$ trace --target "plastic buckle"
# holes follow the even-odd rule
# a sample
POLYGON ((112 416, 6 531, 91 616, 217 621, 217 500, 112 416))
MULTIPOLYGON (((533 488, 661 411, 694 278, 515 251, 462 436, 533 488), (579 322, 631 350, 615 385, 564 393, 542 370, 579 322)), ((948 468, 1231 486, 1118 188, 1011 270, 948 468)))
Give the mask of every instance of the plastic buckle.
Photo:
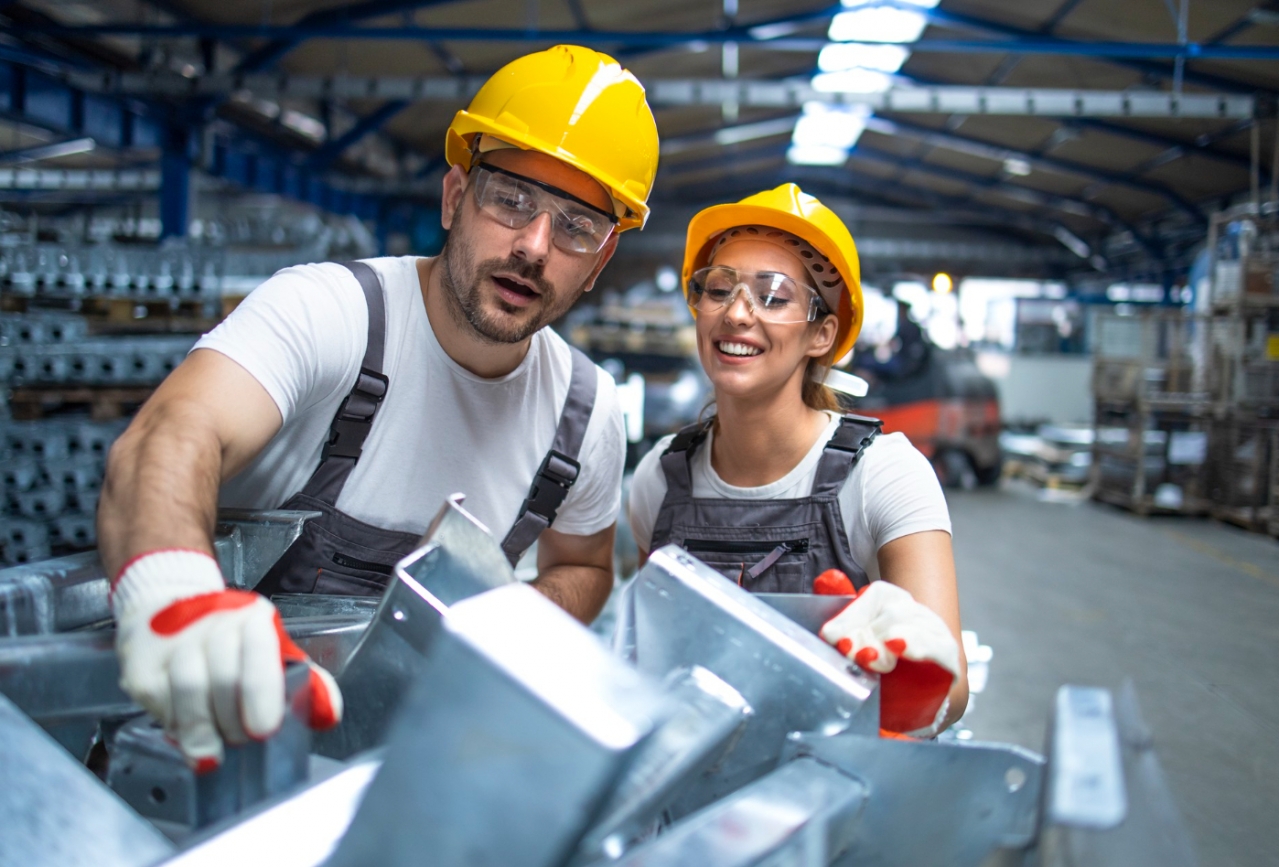
POLYGON ((534 485, 520 512, 520 516, 530 511, 545 518, 550 523, 554 521, 559 507, 567 496, 568 491, 576 481, 581 467, 579 462, 555 450, 550 450, 535 475, 534 485))
POLYGON ((378 409, 389 387, 389 378, 384 374, 361 367, 355 386, 343 400, 330 427, 330 435, 322 454, 322 461, 332 457, 344 457, 358 460, 378 409))

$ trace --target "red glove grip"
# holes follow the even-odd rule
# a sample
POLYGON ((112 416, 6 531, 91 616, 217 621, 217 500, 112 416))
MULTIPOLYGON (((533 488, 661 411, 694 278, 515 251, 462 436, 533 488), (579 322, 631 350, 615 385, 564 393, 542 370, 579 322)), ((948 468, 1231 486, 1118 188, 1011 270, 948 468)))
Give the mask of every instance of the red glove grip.
POLYGON ((893 671, 880 676, 881 717, 880 724, 882 728, 892 732, 909 732, 927 728, 933 724, 949 693, 954 677, 949 671, 934 662, 914 660, 900 656, 893 671))

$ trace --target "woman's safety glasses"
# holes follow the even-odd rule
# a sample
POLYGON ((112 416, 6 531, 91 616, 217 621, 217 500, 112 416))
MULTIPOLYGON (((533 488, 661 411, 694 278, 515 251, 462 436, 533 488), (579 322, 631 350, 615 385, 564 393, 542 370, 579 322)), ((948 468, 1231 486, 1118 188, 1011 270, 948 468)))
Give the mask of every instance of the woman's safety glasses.
POLYGON ((551 216, 551 237, 554 245, 567 253, 598 253, 613 233, 617 218, 560 189, 488 164, 478 164, 472 170, 476 203, 482 211, 505 226, 517 229, 527 226, 542 212, 551 216))
POLYGON ((740 291, 755 316, 762 320, 777 323, 810 322, 829 312, 816 290, 781 273, 744 271, 722 266, 712 266, 695 271, 689 280, 689 304, 700 313, 714 312, 732 306, 740 291))

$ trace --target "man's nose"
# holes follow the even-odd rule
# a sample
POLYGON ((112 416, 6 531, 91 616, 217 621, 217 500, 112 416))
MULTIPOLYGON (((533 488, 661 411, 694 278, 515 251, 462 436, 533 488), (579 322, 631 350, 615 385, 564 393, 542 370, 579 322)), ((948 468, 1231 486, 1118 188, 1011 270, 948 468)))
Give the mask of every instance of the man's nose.
POLYGON ((514 244, 514 251, 517 256, 533 263, 544 264, 549 254, 552 244, 552 219, 549 212, 543 211, 535 215, 528 225, 517 231, 514 244))

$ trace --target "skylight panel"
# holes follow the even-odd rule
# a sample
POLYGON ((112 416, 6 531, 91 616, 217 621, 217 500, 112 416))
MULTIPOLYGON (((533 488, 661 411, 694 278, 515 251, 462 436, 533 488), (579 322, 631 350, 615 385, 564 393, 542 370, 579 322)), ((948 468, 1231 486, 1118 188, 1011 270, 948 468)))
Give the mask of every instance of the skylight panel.
POLYGON ((821 73, 813 77, 811 84, 814 89, 820 92, 841 93, 883 93, 892 87, 893 83, 892 77, 882 72, 866 69, 851 69, 839 72, 821 73))
POLYGON ((920 12, 890 7, 872 7, 839 13, 832 19, 827 37, 836 42, 849 41, 893 43, 908 43, 918 40, 926 25, 926 18, 920 12))
POLYGON ((893 45, 873 45, 834 43, 823 47, 818 58, 818 67, 823 73, 841 72, 857 68, 893 73, 899 70, 909 55, 909 50, 903 46, 893 45))

